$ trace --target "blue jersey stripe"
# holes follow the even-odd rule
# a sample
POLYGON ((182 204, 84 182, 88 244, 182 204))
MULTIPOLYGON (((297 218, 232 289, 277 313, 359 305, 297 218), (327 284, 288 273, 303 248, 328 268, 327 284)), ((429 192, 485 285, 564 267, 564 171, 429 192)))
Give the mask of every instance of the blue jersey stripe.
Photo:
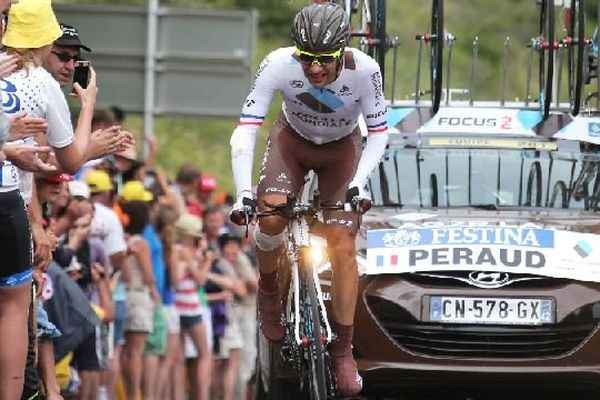
POLYGON ((260 119, 262 120, 266 117, 262 116, 259 116, 247 114, 243 114, 242 112, 241 117, 242 118, 249 118, 260 119))
POLYGON ((387 125, 387 121, 385 121, 378 124, 374 125, 367 125, 368 128, 375 128, 380 127, 386 125, 387 125))

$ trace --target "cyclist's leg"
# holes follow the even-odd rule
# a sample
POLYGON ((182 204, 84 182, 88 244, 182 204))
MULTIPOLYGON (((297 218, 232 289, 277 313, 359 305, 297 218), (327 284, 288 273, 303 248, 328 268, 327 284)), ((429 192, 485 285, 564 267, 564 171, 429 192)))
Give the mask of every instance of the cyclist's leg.
MULTIPOLYGON (((353 324, 358 286, 358 270, 355 251, 355 238, 358 227, 358 217, 354 212, 332 211, 326 211, 323 216, 327 227, 327 237, 329 252, 333 273, 331 290, 332 296, 332 317, 331 324, 337 336, 337 340, 332 344, 332 359, 340 395, 349 396, 357 394, 362 389, 362 380, 359 375, 352 354, 352 345, 353 324)), ((331 204, 339 201, 344 202, 349 183, 353 178, 360 156, 360 134, 357 130, 351 135, 332 144, 327 144, 331 148, 322 147, 328 157, 321 157, 325 162, 315 168, 318 174, 321 197, 324 204, 331 204)))
MULTIPOLYGON (((284 238, 284 231, 288 223, 282 216, 261 217, 254 232, 259 273, 258 305, 261 330, 269 340, 276 341, 283 339, 284 331, 281 319, 283 309, 281 298, 278 268, 285 253, 283 248, 284 238)), ((289 193, 298 191, 303 182, 303 178, 308 170, 304 167, 297 156, 297 148, 307 141, 301 138, 288 124, 284 116, 280 115, 270 133, 262 163, 259 172, 259 180, 257 192, 259 210, 264 211, 269 209, 266 203, 275 204, 285 203, 289 193)))

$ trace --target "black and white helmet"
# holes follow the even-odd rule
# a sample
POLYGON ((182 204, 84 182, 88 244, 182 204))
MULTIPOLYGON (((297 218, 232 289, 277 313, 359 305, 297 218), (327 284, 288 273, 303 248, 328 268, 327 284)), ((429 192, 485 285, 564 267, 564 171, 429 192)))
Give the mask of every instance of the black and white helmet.
POLYGON ((291 35, 298 48, 305 51, 314 52, 322 52, 335 51, 343 47, 347 44, 350 34, 350 28, 347 14, 341 6, 331 3, 325 4, 313 4, 302 9, 295 17, 291 31, 291 35))

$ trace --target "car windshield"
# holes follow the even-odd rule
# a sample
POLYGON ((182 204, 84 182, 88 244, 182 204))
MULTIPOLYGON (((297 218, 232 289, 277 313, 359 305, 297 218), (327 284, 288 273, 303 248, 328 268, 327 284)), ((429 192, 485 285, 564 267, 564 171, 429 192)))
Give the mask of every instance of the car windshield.
POLYGON ((571 141, 565 146, 548 141, 529 148, 510 148, 506 147, 490 148, 481 148, 473 146, 421 146, 391 143, 382 162, 371 178, 369 188, 375 205, 405 207, 476 207, 490 209, 511 207, 534 208, 560 208, 597 210, 600 196, 600 154, 596 150, 582 150, 591 147, 571 141))

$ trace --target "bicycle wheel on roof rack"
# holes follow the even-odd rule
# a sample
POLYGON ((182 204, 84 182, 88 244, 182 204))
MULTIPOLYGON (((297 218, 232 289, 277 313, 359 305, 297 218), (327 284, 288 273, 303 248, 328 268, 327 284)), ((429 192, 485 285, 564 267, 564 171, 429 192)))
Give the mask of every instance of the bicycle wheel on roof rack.
POLYGON ((552 98, 553 77, 554 69, 554 52, 555 48, 554 33, 554 0, 542 0, 541 7, 539 25, 539 76, 540 104, 544 120, 548 117, 552 98))
POLYGON ((582 100, 583 72, 584 64, 584 51, 587 44, 585 38, 585 0, 571 0, 571 12, 569 18, 569 26, 567 32, 567 39, 568 77, 568 83, 570 110, 573 117, 579 113, 582 100))
POLYGON ((385 79, 385 57, 388 47, 388 41, 386 31, 386 0, 369 0, 369 4, 371 19, 371 34, 368 40, 368 54, 376 60, 380 67, 382 79, 382 84, 385 79))
POLYGON ((444 36, 443 11, 443 0, 433 0, 431 20, 431 28, 430 32, 431 36, 430 59, 430 68, 431 90, 433 112, 437 113, 440 104, 442 89, 443 54, 444 36))

